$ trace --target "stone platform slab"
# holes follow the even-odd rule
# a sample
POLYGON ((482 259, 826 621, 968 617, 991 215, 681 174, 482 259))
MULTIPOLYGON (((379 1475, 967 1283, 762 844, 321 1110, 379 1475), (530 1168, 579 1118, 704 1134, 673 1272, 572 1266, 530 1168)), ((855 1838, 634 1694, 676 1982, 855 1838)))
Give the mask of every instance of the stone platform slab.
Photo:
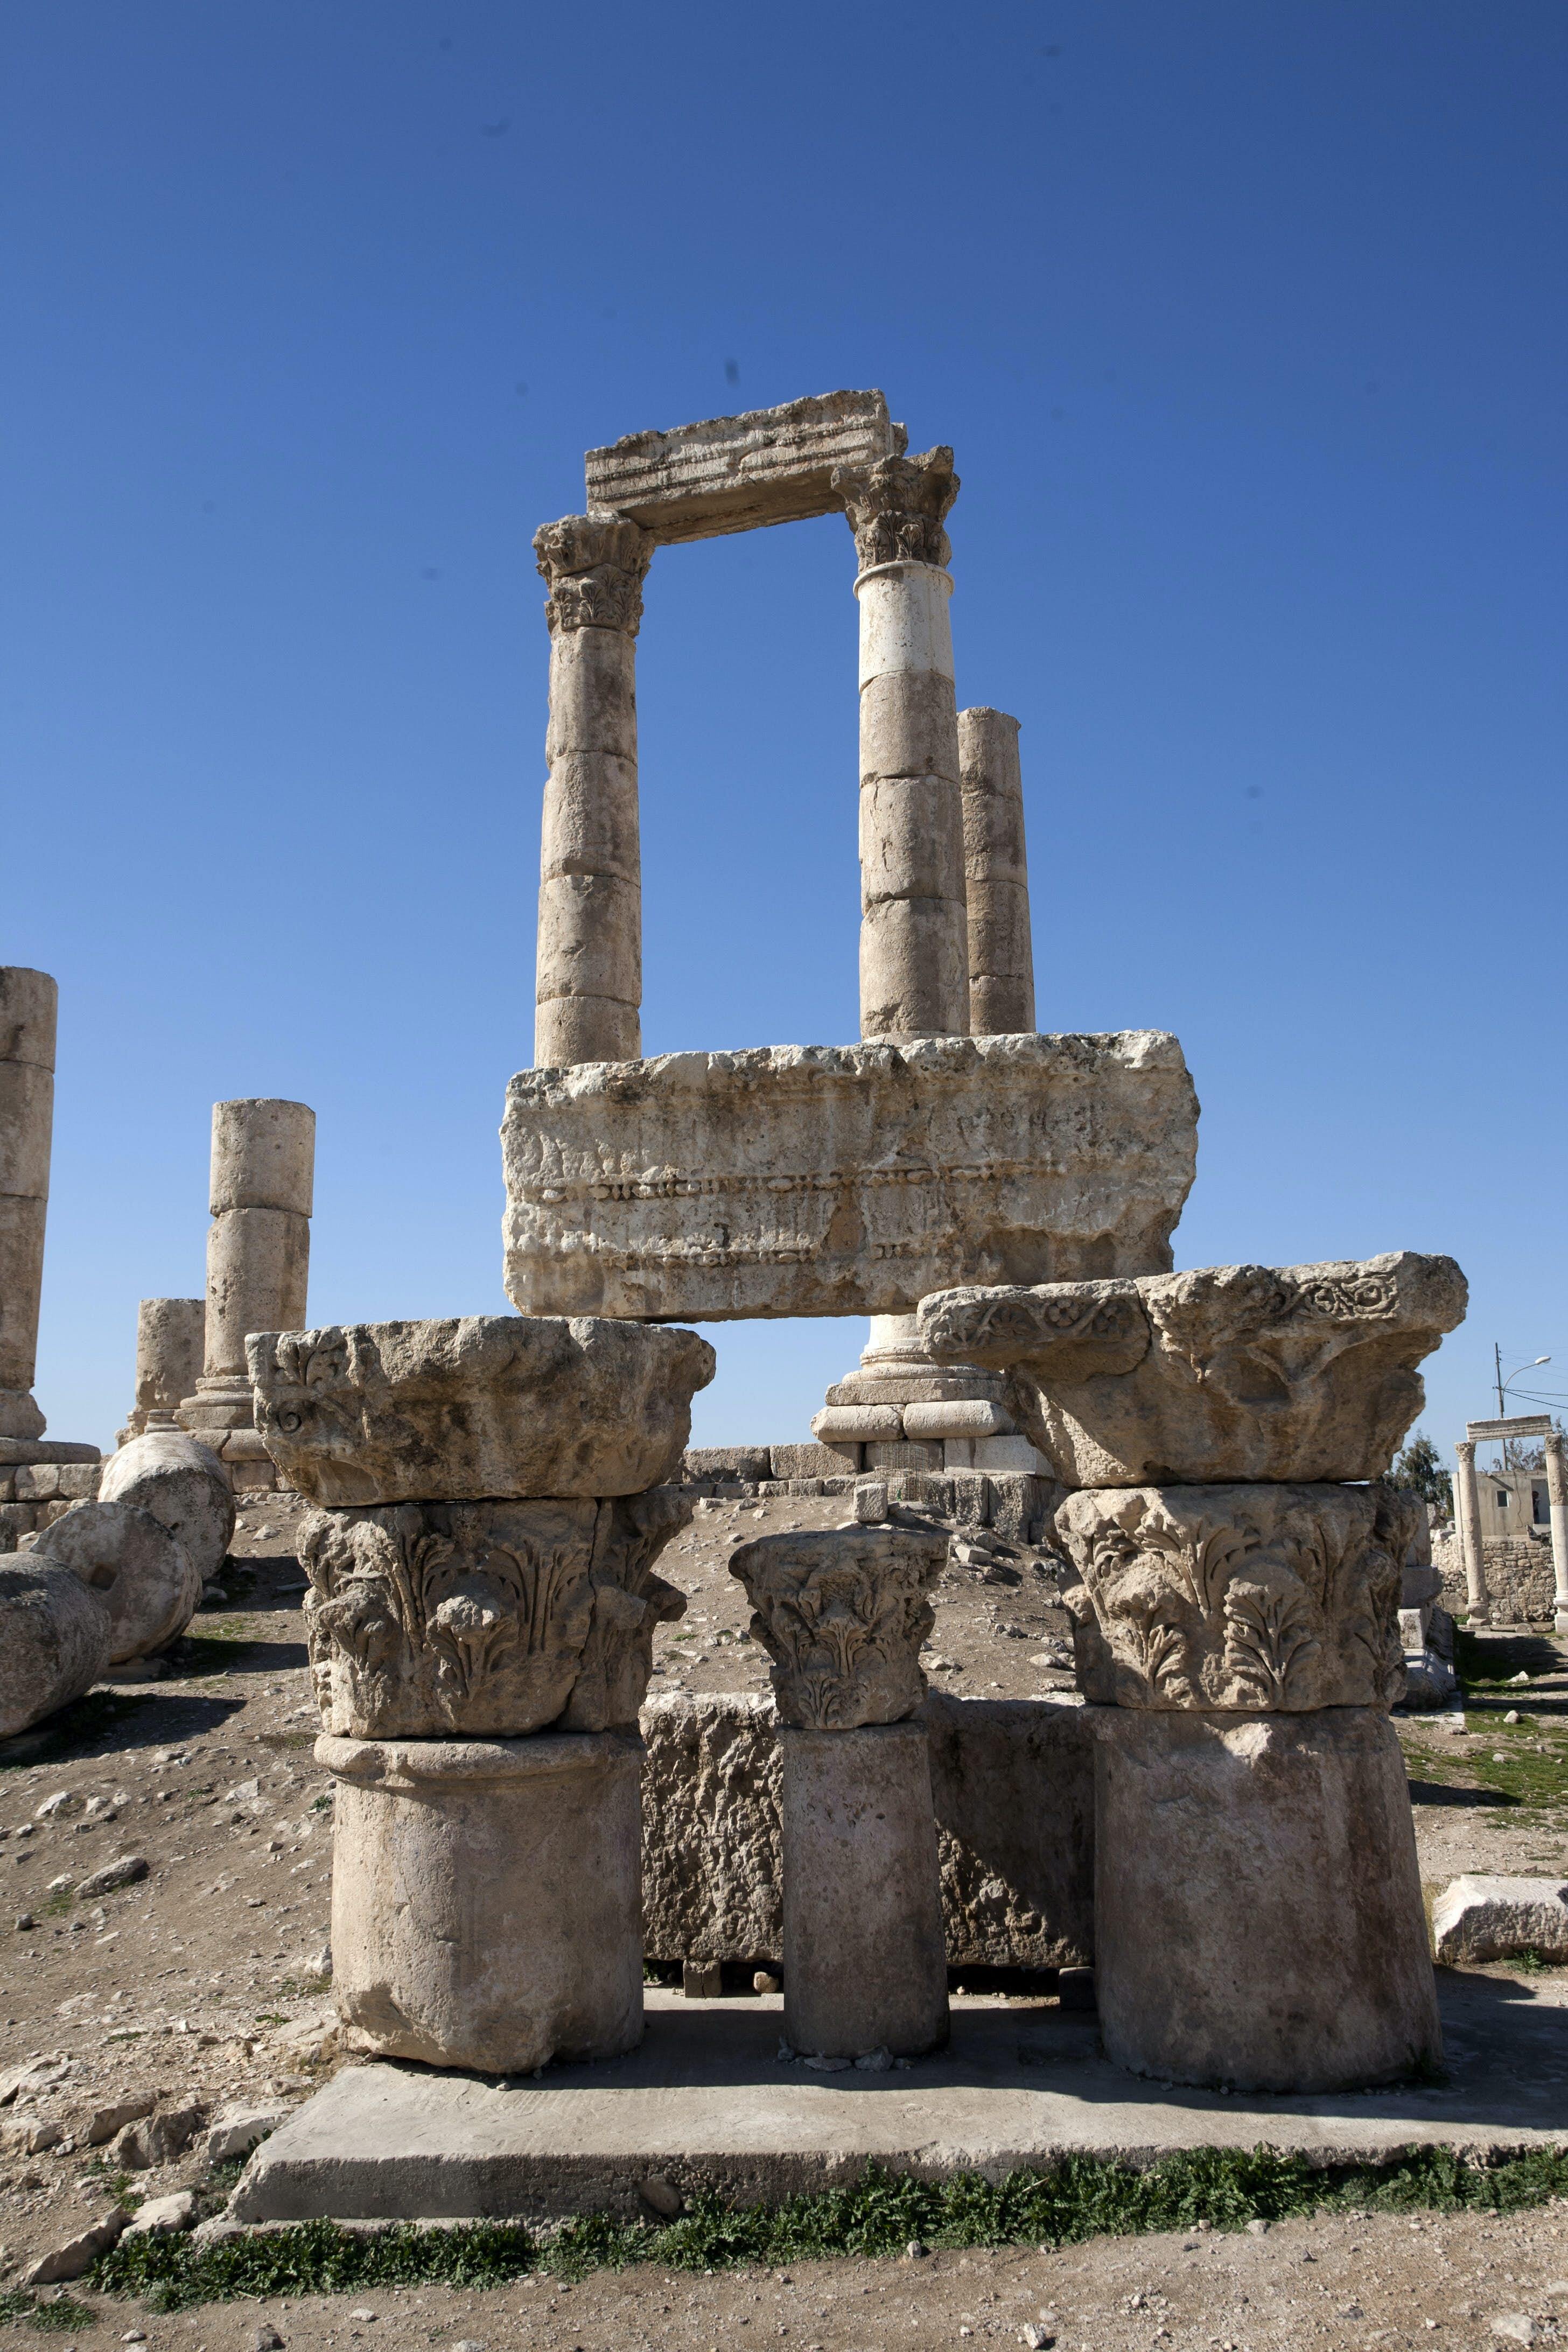
POLYGON ((1439 2143, 1471 2151, 1521 2148, 1568 2139, 1568 1987, 1440 1971, 1447 2077, 1436 2086, 1291 2099, 1208 2093, 1140 2081, 1101 2057, 1096 2021, 1045 2003, 955 1999, 949 2051, 902 2072, 818 2074, 776 2060, 783 2010, 779 1998, 698 2001, 650 1989, 645 2042, 634 2054, 605 2064, 552 2067, 542 2077, 500 2081, 381 2063, 343 2070, 256 2151, 229 2208, 237 2220, 556 2216, 594 2210, 648 2217, 642 2185, 658 2179, 686 2193, 710 2187, 736 2202, 764 2201, 853 2179, 868 2161, 930 2179, 973 2169, 994 2178, 1080 2151, 1140 2165, 1194 2146, 1299 2148, 1319 2164, 1384 2161, 1411 2143, 1439 2143))

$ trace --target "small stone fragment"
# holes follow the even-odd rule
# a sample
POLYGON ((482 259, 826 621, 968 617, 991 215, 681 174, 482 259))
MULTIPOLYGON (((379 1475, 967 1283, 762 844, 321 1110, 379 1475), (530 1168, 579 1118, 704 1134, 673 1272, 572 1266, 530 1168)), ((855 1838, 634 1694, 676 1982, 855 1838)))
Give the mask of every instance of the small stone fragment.
POLYGON ((196 2197, 192 2190, 180 2190, 160 2198, 150 2200, 140 2207, 125 2231, 125 2236, 174 2235, 184 2231, 195 2226, 197 2213, 196 2197))
POLYGON ((284 2352, 285 2339, 274 2326, 266 2325, 254 2331, 252 2337, 252 2352, 284 2352))
POLYGON ((288 2119, 290 2109, 283 2105, 238 2103, 225 2106, 219 2111, 207 2133, 206 2150, 209 2162, 217 2165, 245 2155, 288 2119))
POLYGON ((99 2256, 115 2244, 132 2217, 118 2204, 99 2221, 37 2259, 23 2274, 22 2284, 28 2288, 73 2280, 84 2275, 99 2256))
POLYGON ((145 1879, 150 1874, 150 1864, 145 1857, 134 1854, 119 1857, 81 1881, 77 1890, 79 1899, 94 1899, 145 1879))
POLYGON ((128 2125, 141 2120, 154 2111, 155 2100, 150 2094, 116 2102, 92 2110, 77 2137, 84 2146, 96 2147, 105 2144, 128 2125))
POLYGON ((655 2174, 647 2177, 639 2185, 639 2193, 653 2210, 667 2220, 677 2219, 685 2210, 685 2200, 678 2189, 662 2174, 655 2174))

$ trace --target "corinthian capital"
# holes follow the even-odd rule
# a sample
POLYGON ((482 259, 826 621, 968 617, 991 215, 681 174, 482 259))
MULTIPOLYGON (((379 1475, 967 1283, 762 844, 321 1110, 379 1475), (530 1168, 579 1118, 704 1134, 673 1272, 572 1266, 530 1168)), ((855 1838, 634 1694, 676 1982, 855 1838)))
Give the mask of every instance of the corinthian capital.
POLYGON ((927 1597, 947 1560, 947 1537, 934 1528, 857 1526, 763 1538, 740 1549, 730 1559, 730 1571, 742 1582, 754 1611, 751 1631, 773 1661, 772 1682, 781 1721, 800 1727, 833 1731, 901 1720, 915 1712, 927 1687, 919 1662, 920 1647, 935 1621, 927 1597))
POLYGON ((636 523, 622 518, 571 516, 542 528, 532 540, 539 571, 551 591, 545 613, 550 630, 604 627, 636 635, 642 614, 642 587, 656 541, 636 523))
POLYGON ((864 468, 837 467, 832 477, 832 487, 841 499, 855 538, 861 570, 899 561, 946 565, 952 550, 942 524, 961 488, 951 446, 939 446, 913 457, 889 456, 864 468))

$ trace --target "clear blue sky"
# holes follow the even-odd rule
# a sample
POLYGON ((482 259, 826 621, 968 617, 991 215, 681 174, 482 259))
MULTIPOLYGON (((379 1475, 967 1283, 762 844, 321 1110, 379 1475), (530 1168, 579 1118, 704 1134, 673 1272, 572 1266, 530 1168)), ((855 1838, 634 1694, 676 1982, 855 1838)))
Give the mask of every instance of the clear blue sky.
MULTIPOLYGON (((1471 1276, 1472 1318, 1432 1367, 1428 1428, 1445 1444, 1486 1402, 1492 1344, 1568 1369, 1563 1207, 1563 685, 1568 19, 1557 0, 1025 0, 1005 6, 542 7, 485 0, 273 0, 247 8, 153 0, 13 0, 0 19, 0 235, 4 247, 3 960, 58 976, 61 1055, 38 1392, 55 1435, 108 1441, 131 1396, 136 1299, 202 1287, 209 1104, 219 1096, 296 1096, 320 1116, 312 1320, 501 1310, 498 1123, 507 1076, 529 1061, 547 646, 531 534, 582 503, 582 450, 626 433, 845 385, 882 385, 917 447, 951 441, 964 486, 951 521, 960 698, 1022 719, 1041 1026, 1167 1026, 1182 1037, 1204 1104, 1197 1186, 1177 1238, 1178 1265, 1450 1250, 1471 1276)), ((647 1050, 852 1039, 857 1017, 855 620, 850 534, 835 520, 658 554, 640 645, 647 1050)), ((697 1434, 709 1442, 795 1436, 861 1343, 858 1325, 726 1325, 697 1434)))

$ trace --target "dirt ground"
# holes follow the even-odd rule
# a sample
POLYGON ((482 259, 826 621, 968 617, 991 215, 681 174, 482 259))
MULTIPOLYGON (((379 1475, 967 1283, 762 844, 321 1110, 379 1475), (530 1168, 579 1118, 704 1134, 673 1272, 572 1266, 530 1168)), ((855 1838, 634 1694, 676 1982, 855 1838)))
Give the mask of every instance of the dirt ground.
MULTIPOLYGON (((315 1767, 291 1498, 266 1495, 244 1504, 225 1607, 202 1611, 162 1676, 96 1692, 65 1717, 0 1751, 0 2071, 53 2058, 57 2079, 0 2109, 0 2287, 126 2192, 151 2197, 187 2185, 221 2202, 200 2147, 132 2176, 109 2147, 86 2145, 93 2114, 156 2094, 161 2111, 300 2100, 333 2069, 326 1965, 331 1870, 331 1780, 315 1767), (147 1877, 95 1901, 74 1894, 82 1877, 127 1853, 146 1859, 147 1877)), ((1568 2332, 1568 2213, 1556 2207, 1521 2218, 1293 2221, 1262 2234, 1107 2240, 1057 2254, 1019 2252, 800 2265, 787 2275, 731 2273, 696 2280, 637 2269, 566 2287, 542 2280, 477 2295, 447 2289, 227 2306, 165 2319, 96 2298, 97 2316, 63 2341, 121 2342, 135 2326, 169 2352, 253 2352, 257 2327, 274 2326, 290 2348, 409 2339, 615 2352, 628 2345, 731 2347, 763 2337, 826 2352, 1037 2335, 1064 2347, 1275 2346, 1500 2342, 1492 2317, 1522 2312, 1543 2342, 1568 2332)), ((1476 1685, 1461 1737, 1441 1717, 1402 1718, 1424 1879, 1434 1891, 1460 1870, 1568 1873, 1568 1664, 1550 1639, 1490 1633, 1470 1655, 1476 1685)), ((961 1549, 940 1587, 927 1667, 938 1686, 988 1696, 1071 1693, 1067 1620, 1038 1556, 980 1540, 961 1549)), ((689 1597, 689 1616, 659 1633, 654 1689, 765 1689, 766 1659, 745 1635, 748 1606, 724 1565, 734 1546, 767 1530, 837 1523, 841 1498, 706 1504, 660 1565, 689 1597)))

